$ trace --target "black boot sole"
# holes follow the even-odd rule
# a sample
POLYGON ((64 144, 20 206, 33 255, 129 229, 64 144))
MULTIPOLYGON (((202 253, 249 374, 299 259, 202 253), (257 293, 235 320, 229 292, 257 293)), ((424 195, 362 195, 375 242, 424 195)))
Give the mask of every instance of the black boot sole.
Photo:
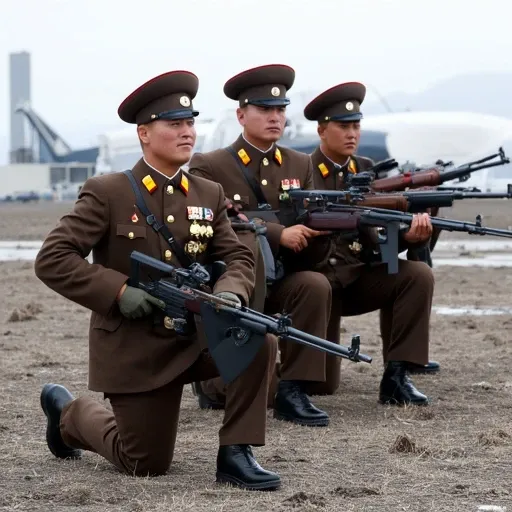
POLYGON ((231 475, 217 471, 216 476, 216 483, 230 484, 248 490, 273 491, 279 489, 281 485, 281 480, 275 481, 275 480, 266 482, 248 483, 241 480, 231 475))
POLYGON ((399 401, 396 399, 392 397, 379 397, 379 403, 383 405, 389 405, 402 406, 409 405, 422 406, 426 406, 430 405, 431 402, 428 400, 420 402, 416 402, 408 401, 410 402, 403 401, 399 401))
POLYGON ((414 367, 415 368, 409 368, 408 367, 407 372, 412 375, 427 375, 436 374, 440 372, 440 368, 435 369, 431 369, 419 367, 418 368, 414 367))
POLYGON ((81 458, 81 450, 72 449, 66 450, 56 450, 54 446, 52 432, 60 430, 60 420, 59 424, 55 425, 49 413, 46 401, 48 394, 52 387, 49 383, 43 386, 40 398, 40 403, 43 411, 47 419, 46 438, 48 447, 53 455, 58 458, 65 459, 77 459, 81 458))
POLYGON ((212 400, 203 393, 199 382, 193 382, 191 385, 194 396, 198 397, 198 401, 200 409, 207 410, 209 409, 214 410, 224 410, 225 408, 224 403, 212 400))
POLYGON ((281 421, 285 421, 289 422, 303 426, 320 427, 325 427, 329 425, 329 418, 309 419, 305 419, 297 418, 293 416, 282 413, 274 410, 273 416, 275 420, 281 421))
POLYGON ((200 409, 206 410, 210 409, 211 410, 224 410, 225 408, 224 404, 222 403, 213 401, 203 395, 199 395, 198 400, 199 405, 200 409))

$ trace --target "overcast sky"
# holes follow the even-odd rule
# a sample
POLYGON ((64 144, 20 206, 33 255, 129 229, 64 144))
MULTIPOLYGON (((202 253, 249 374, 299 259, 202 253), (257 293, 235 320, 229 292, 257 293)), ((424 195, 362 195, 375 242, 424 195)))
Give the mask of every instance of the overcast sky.
MULTIPOLYGON (((235 104, 222 95, 224 81, 246 68, 269 63, 284 63, 296 68, 296 80, 292 92, 323 89, 344 81, 357 80, 368 85, 367 102, 375 99, 372 87, 384 95, 394 91, 418 92, 443 79, 460 73, 478 71, 512 71, 512 3, 502 0, 475 2, 459 0, 177 0, 25 0, 2 0, 0 19, 0 53, 5 71, 0 82, 0 139, 8 139, 9 122, 8 53, 25 50, 32 54, 32 106, 43 118, 75 147, 97 143, 96 135, 102 131, 126 126, 117 118, 117 107, 127 94, 154 75, 170 70, 185 69, 196 73, 201 81, 195 106, 205 115, 214 115, 235 104)), ((6 163, 6 154, 0 154, 0 163, 6 163)))

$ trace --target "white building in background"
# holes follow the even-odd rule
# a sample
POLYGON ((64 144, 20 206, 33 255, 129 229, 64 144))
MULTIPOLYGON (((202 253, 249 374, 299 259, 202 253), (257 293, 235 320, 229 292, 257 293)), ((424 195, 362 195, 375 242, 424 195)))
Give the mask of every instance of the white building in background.
POLYGON ((18 163, 5 165, 0 167, 0 200, 17 200, 22 201, 29 200, 33 194, 34 198, 49 200, 75 200, 79 189, 88 178, 94 175, 94 163, 65 162, 63 163, 18 163))
MULTIPOLYGON (((499 147, 503 147, 507 156, 512 156, 512 120, 494 116, 463 112, 402 112, 364 117, 361 123, 362 129, 361 143, 358 154, 368 156, 377 161, 393 157, 399 164, 414 163, 418 166, 432 164, 438 160, 453 161, 456 166, 497 152, 499 147)), ((96 173, 115 172, 131 168, 142 155, 135 127, 125 129, 100 136, 99 156, 96 165, 96 173)), ((204 152, 227 146, 239 136, 240 128, 234 110, 228 110, 218 119, 197 120, 197 139, 195 151, 204 152)), ((290 117, 281 144, 309 153, 318 145, 316 123, 307 121, 296 113, 290 117)), ((478 187, 483 190, 500 191, 505 189, 508 182, 512 182, 512 164, 501 166, 476 172, 464 185, 478 187)))

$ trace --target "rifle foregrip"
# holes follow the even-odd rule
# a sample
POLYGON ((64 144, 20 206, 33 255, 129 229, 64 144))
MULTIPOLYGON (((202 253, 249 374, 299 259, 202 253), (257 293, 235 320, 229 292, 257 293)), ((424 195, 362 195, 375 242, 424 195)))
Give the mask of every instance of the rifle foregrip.
POLYGON ((406 212, 408 211, 408 202, 407 198, 401 195, 387 195, 383 194, 381 195, 369 195, 364 197, 363 201, 357 203, 358 206, 395 210, 406 212))
POLYGON ((334 212, 328 212, 326 213, 314 213, 310 214, 305 224, 308 227, 315 230, 338 230, 345 231, 349 230, 352 231, 358 228, 359 224, 359 217, 351 214, 334 212))
POLYGON ((380 192, 403 191, 409 188, 416 188, 426 186, 436 186, 440 184, 440 178, 441 174, 436 170, 430 169, 432 170, 419 171, 412 173, 408 173, 387 178, 376 180, 372 183, 372 190, 376 192, 380 192))

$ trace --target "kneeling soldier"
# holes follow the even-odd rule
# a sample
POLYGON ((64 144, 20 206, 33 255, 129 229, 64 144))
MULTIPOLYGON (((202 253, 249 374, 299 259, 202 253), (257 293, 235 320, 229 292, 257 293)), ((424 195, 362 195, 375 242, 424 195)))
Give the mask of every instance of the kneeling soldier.
MULTIPOLYGON (((399 404, 407 403, 424 404, 428 402, 428 397, 417 391, 407 373, 439 369, 439 365, 434 362, 428 363, 429 339, 429 323, 434 286, 434 277, 431 269, 425 263, 399 260, 399 274, 388 275, 386 265, 380 262, 380 256, 374 253, 375 246, 372 242, 372 232, 362 233, 359 242, 352 243, 340 237, 335 239, 331 256, 319 270, 327 276, 333 288, 332 306, 327 339, 336 342, 339 338, 341 316, 359 315, 380 309, 380 327, 383 344, 384 373, 380 387, 380 402, 399 404)), ((305 107, 304 114, 308 120, 317 121, 320 144, 312 154, 315 188, 319 190, 341 190, 345 188, 348 175, 363 171, 374 165, 370 159, 354 156, 360 139, 361 104, 365 98, 366 87, 359 83, 346 83, 334 87, 322 93, 305 107)), ((403 237, 401 250, 419 248, 427 243, 432 233, 432 226, 428 214, 415 216, 410 229, 403 237)), ((340 361, 328 355, 326 382, 317 385, 310 392, 332 394, 339 385, 340 373, 340 361)))
MULTIPOLYGON (((89 389, 103 393, 110 401, 112 412, 88 396, 75 399, 62 385, 48 384, 43 387, 40 403, 47 418, 47 443, 53 454, 59 458, 80 457, 80 450, 97 452, 127 474, 143 476, 165 474, 173 458, 183 386, 194 381, 214 377, 219 373, 200 338, 184 339, 172 330, 172 322, 156 323, 152 312, 163 306, 161 302, 140 289, 127 285, 130 268, 130 254, 134 249, 179 267, 187 267, 194 261, 205 264, 218 260, 226 262, 227 270, 216 282, 212 293, 237 303, 247 303, 254 286, 254 260, 250 251, 238 241, 226 214, 225 197, 220 185, 186 173, 181 168, 190 158, 196 138, 192 101, 198 90, 198 78, 190 72, 176 71, 161 75, 145 83, 124 100, 118 111, 120 119, 136 125, 144 154, 129 175, 117 173, 91 178, 83 185, 74 208, 47 237, 36 259, 35 274, 51 289, 92 311, 89 335, 90 356, 89 389), (150 223, 149 212, 170 232, 165 236, 150 223), (93 264, 85 259, 92 250, 93 264)), ((260 467, 253 456, 251 445, 261 446, 265 444, 267 394, 277 352, 276 339, 268 336, 262 348, 245 372, 227 386, 226 410, 219 434, 220 445, 217 458, 217 480, 252 489, 274 489, 280 486, 279 476, 260 467)))
MULTIPOLYGON (((277 145, 285 127, 286 107, 291 101, 285 96, 294 83, 295 71, 286 65, 268 65, 243 71, 226 82, 224 92, 227 97, 238 102, 236 114, 243 133, 228 147, 205 153, 195 153, 190 162, 190 173, 221 184, 228 198, 242 212, 256 212, 255 217, 264 216, 265 206, 277 211, 291 188, 313 188, 313 173, 308 155, 277 145)), ((325 254, 317 254, 315 241, 322 233, 300 225, 287 227, 277 219, 265 221, 268 243, 275 259, 284 258, 284 277, 269 286, 263 308, 267 314, 286 312, 290 314, 294 327, 321 338, 325 338, 331 299, 331 288, 327 279, 320 273, 310 271, 309 266, 325 254), (288 262, 299 259, 306 263, 304 271, 294 273, 288 262)), ((275 377, 277 393, 269 398, 269 405, 274 406, 274 418, 308 426, 327 426, 329 422, 328 413, 314 406, 307 395, 308 385, 325 382, 325 354, 314 349, 287 341, 280 342, 281 362, 275 377)), ((195 387, 202 407, 222 408, 225 392, 221 381, 217 377, 195 387)))

